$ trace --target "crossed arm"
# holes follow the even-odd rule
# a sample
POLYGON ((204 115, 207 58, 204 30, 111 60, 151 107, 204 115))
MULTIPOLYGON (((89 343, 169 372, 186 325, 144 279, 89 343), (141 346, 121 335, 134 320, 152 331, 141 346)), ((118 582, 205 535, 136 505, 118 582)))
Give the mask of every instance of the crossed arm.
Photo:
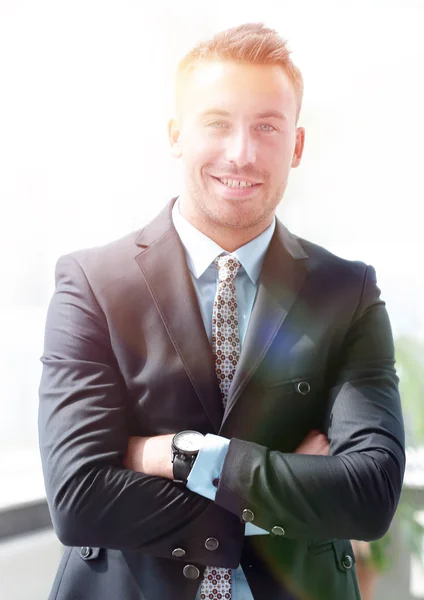
POLYGON ((366 279, 361 302, 344 343, 342 363, 329 393, 329 453, 308 451, 289 454, 271 451, 254 443, 231 439, 214 503, 172 483, 170 442, 172 435, 129 440, 125 398, 110 341, 108 324, 78 260, 73 256, 62 258, 57 267, 57 287, 48 312, 40 398, 39 426, 41 452, 48 499, 54 525, 60 539, 67 545, 88 545, 111 548, 144 547, 159 556, 169 556, 169 547, 185 538, 188 551, 208 565, 208 555, 201 556, 203 533, 216 527, 225 539, 225 566, 237 564, 241 544, 240 515, 245 506, 251 507, 257 517, 256 525, 268 531, 276 524, 283 524, 288 537, 373 539, 382 535, 390 524, 400 494, 404 465, 402 420, 393 361, 393 347, 388 319, 372 276, 366 279))
MULTIPOLYGON (((170 459, 171 453, 171 444, 173 435, 167 435, 148 437, 130 437, 127 452, 124 458, 124 466, 135 471, 143 472, 150 475, 173 479, 172 463, 170 459)), ((216 498, 216 488, 213 481, 216 476, 220 476, 223 462, 228 449, 229 439, 208 435, 205 439, 206 444, 201 450, 196 460, 187 483, 187 487, 194 492, 212 500, 216 498)), ((328 455, 329 444, 325 435, 314 429, 305 438, 294 453, 301 454, 328 455)), ((270 533, 248 522, 245 529, 245 535, 262 535, 270 533)))
MULTIPOLYGON (((141 437, 133 436, 129 438, 128 446, 126 454, 124 458, 124 466, 129 469, 149 475, 161 477, 168 479, 173 479, 171 456, 171 444, 174 434, 168 434, 166 435, 147 437, 141 437)), ((300 454, 323 455, 328 455, 329 445, 328 440, 324 434, 316 430, 308 434, 296 450, 295 453, 300 454)))

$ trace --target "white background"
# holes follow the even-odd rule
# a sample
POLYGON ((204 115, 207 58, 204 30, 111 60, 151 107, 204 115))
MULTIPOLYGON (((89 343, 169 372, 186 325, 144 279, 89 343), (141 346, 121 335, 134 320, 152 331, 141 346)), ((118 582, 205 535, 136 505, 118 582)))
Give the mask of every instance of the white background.
POLYGON ((0 445, 4 462, 15 463, 30 453, 38 474, 36 417, 45 313, 54 286, 54 266, 58 256, 73 249, 105 243, 145 224, 179 191, 178 163, 170 158, 165 128, 172 108, 172 79, 176 63, 195 42, 221 29, 248 21, 264 21, 288 39, 294 59, 304 74, 306 90, 300 124, 306 127, 306 148, 302 166, 294 171, 279 214, 292 231, 321 244, 340 255, 374 264, 396 335, 405 333, 424 339, 424 298, 422 205, 424 198, 423 170, 424 108, 424 2, 409 0, 318 1, 311 0, 239 2, 223 1, 148 2, 125 0, 46 1, 0 0, 0 334, 0 445))

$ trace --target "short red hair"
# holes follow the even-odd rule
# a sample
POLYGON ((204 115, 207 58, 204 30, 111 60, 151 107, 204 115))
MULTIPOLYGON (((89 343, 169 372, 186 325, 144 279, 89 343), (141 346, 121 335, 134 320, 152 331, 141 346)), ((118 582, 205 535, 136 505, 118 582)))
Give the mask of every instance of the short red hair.
POLYGON ((281 67, 293 85, 298 105, 298 115, 301 108, 304 88, 302 75, 299 69, 295 66, 290 57, 290 52, 287 47, 287 42, 280 36, 276 30, 266 27, 261 23, 247 23, 218 33, 210 39, 199 43, 186 54, 177 67, 176 85, 177 107, 180 103, 181 88, 184 81, 194 69, 197 64, 204 61, 224 60, 261 65, 277 65, 281 67))

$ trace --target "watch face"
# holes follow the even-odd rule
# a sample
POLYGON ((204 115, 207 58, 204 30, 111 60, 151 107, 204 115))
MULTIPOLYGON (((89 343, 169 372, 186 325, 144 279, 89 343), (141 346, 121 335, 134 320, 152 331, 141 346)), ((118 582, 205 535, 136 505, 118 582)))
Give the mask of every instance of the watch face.
POLYGON ((198 432, 194 431, 185 431, 178 433, 174 440, 175 446, 180 450, 184 452, 198 452, 201 448, 204 440, 204 436, 198 432))

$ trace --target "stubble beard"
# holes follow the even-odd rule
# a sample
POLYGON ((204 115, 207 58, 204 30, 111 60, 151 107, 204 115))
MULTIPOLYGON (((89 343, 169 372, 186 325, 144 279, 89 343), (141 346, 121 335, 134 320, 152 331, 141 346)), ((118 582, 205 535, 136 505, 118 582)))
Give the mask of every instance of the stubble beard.
POLYGON ((186 188, 191 201, 191 206, 195 209, 196 215, 203 223, 209 223, 215 227, 220 228, 242 230, 248 230, 257 228, 263 222, 270 221, 275 211, 283 196, 286 186, 286 182, 281 182, 280 186, 271 194, 265 192, 266 196, 256 200, 256 210, 243 211, 243 203, 240 202, 241 211, 234 210, 224 211, 220 209, 225 201, 217 195, 210 192, 206 192, 195 182, 191 180, 186 188), (208 202, 208 198, 213 200, 208 202))

